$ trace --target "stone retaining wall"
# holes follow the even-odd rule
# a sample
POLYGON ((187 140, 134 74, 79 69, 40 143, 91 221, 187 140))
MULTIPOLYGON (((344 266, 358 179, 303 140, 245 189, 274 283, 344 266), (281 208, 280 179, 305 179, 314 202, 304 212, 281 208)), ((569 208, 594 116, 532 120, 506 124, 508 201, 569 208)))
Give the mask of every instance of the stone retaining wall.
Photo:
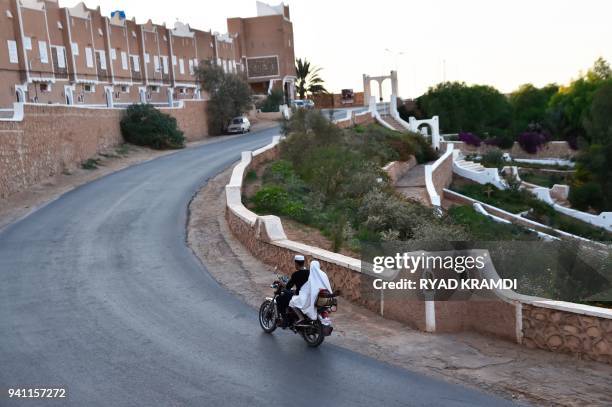
MULTIPOLYGON (((511 149, 501 149, 505 153, 509 153, 512 158, 529 158, 533 159, 554 158, 573 158, 577 153, 577 151, 572 149, 566 141, 553 141, 546 144, 535 154, 530 154, 524 151, 516 141, 511 149)), ((464 155, 477 154, 481 155, 491 150, 499 148, 482 143, 479 147, 468 145, 460 141, 453 141, 451 142, 441 142, 440 144, 442 152, 446 150, 446 145, 451 144, 457 149, 461 151, 464 155)))
MULTIPOLYGON (((0 198, 6 197, 16 192, 24 190, 47 178, 75 168, 84 161, 107 149, 123 142, 119 125, 124 109, 118 109, 73 107, 62 105, 34 105, 24 104, 22 120, 0 120, 0 198)), ((208 136, 206 101, 185 101, 182 108, 163 108, 159 110, 176 117, 179 126, 184 132, 188 141, 197 140, 208 136)))

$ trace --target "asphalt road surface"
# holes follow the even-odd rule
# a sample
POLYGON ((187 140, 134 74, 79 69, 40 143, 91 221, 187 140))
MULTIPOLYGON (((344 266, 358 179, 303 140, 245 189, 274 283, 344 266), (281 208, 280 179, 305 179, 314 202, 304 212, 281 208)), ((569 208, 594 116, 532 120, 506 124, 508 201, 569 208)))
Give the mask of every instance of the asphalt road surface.
POLYGON ((0 232, 0 389, 0 405, 149 406, 340 406, 497 405, 510 404, 505 400, 384 364, 333 345, 333 336, 318 349, 309 349, 301 338, 284 330, 265 335, 258 325, 257 312, 221 288, 185 244, 186 208, 191 198, 203 183, 238 159, 241 152, 267 144, 278 130, 271 129, 178 152, 129 168, 77 188, 0 232), (33 387, 67 387, 68 398, 60 400, 23 400, 7 399, 7 388, 28 388, 33 387))

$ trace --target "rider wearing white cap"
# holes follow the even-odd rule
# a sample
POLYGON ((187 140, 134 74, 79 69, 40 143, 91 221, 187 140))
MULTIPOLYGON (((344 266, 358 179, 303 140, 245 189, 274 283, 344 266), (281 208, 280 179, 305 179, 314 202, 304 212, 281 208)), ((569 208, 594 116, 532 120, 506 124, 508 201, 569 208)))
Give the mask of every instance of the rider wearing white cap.
POLYGON ((308 268, 305 267, 305 260, 304 256, 299 254, 294 257, 295 268, 296 270, 292 275, 286 286, 285 290, 277 299, 277 303, 278 309, 283 318, 283 326, 287 327, 287 317, 286 312, 289 302, 294 294, 290 289, 295 285, 295 295, 299 295, 300 289, 308 280, 310 272, 308 268))

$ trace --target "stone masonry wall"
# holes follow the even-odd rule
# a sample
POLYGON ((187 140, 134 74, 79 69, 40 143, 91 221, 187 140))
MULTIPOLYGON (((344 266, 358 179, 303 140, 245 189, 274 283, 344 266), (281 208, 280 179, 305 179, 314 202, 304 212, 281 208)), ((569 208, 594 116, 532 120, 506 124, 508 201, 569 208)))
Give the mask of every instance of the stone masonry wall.
MULTIPOLYGON (((535 154, 530 154, 524 151, 516 141, 511 149, 504 149, 501 151, 509 153, 512 158, 538 159, 549 158, 569 158, 574 157, 577 153, 577 151, 571 149, 567 142, 559 141, 553 141, 546 144, 535 154)), ((479 147, 471 146, 461 142, 441 142, 441 151, 446 151, 446 146, 451 143, 455 149, 459 149, 464 155, 475 154, 483 154, 490 150, 497 149, 497 147, 484 144, 484 143, 479 147)))
POLYGON ((442 197, 444 192, 444 188, 446 188, 451 184, 453 176, 453 168, 452 170, 453 157, 450 153, 445 160, 432 171, 432 178, 435 189, 439 196, 442 197))
MULTIPOLYGON (((24 107, 24 117, 22 121, 0 121, 0 198, 6 197, 16 192, 24 190, 45 179, 71 169, 100 152, 123 142, 119 125, 124 109, 84 108, 56 105, 26 105, 24 107)), ((206 137, 208 133, 205 101, 186 102, 183 109, 160 109, 176 118, 179 126, 184 132, 188 140, 197 140, 206 137)))
POLYGON ((580 355, 582 358, 612 364, 612 320, 583 315, 552 309, 523 304, 522 314, 523 318, 523 343, 528 347, 545 349, 556 352, 570 353, 580 355))

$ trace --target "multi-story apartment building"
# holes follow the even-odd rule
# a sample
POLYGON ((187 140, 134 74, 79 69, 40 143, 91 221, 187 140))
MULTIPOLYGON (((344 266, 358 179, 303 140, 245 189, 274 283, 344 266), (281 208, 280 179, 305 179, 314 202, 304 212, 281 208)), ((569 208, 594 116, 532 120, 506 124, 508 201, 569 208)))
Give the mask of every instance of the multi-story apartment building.
MULTIPOLYGON (((59 7, 57 0, 0 0, 0 108, 10 107, 14 102, 55 103, 74 105, 123 106, 134 103, 172 104, 175 100, 203 98, 200 86, 195 76, 195 69, 204 60, 215 61, 227 72, 246 73, 246 62, 254 53, 237 49, 240 41, 249 43, 249 34, 257 44, 267 35, 282 36, 282 40, 266 39, 267 43, 275 45, 274 51, 281 61, 279 75, 267 79, 269 83, 291 76, 285 65, 288 53, 281 54, 275 47, 282 42, 291 44, 293 38, 285 39, 287 33, 292 32, 286 8, 288 26, 283 22, 284 31, 279 33, 276 29, 263 29, 267 34, 263 35, 247 22, 248 30, 231 34, 221 34, 192 29, 189 25, 177 21, 172 29, 149 21, 138 25, 134 19, 127 19, 122 11, 113 12, 111 16, 103 16, 99 9, 88 9, 83 2, 71 8, 59 7)), ((249 78, 255 89, 259 89, 256 80, 249 78)), ((293 52, 291 47, 290 59, 293 67, 293 52)))
POLYGON ((265 94, 275 88, 284 90, 286 101, 294 98, 294 89, 296 76, 293 34, 293 29, 288 6, 283 4, 272 6, 257 1, 257 16, 249 18, 228 18, 227 23, 228 33, 234 41, 237 58, 246 71, 247 80, 256 94, 265 94))

